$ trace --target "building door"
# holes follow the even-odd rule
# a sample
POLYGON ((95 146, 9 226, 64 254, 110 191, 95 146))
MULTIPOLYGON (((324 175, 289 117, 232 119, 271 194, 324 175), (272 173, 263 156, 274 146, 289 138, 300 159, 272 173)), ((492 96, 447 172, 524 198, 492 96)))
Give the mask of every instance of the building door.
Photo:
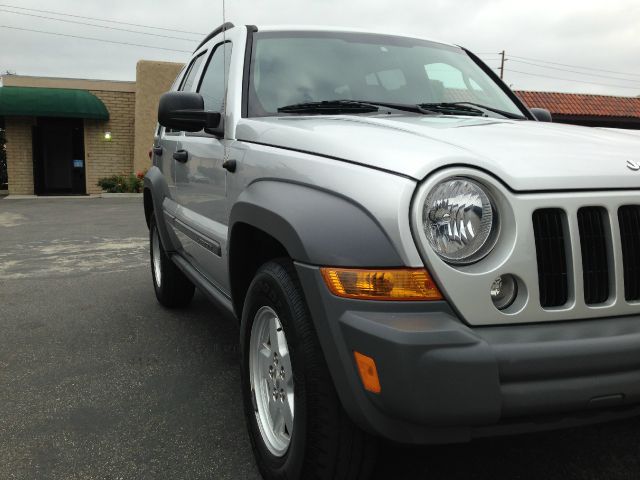
POLYGON ((83 124, 81 119, 60 119, 40 118, 33 130, 34 182, 34 190, 37 195, 86 194, 83 124))

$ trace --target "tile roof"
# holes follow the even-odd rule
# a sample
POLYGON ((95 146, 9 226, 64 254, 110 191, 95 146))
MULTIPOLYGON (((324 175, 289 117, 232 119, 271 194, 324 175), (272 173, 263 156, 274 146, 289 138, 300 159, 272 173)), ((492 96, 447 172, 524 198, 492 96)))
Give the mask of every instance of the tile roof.
POLYGON ((640 118, 640 97, 620 97, 600 95, 525 91, 515 91, 516 95, 530 108, 534 107, 547 108, 552 114, 561 115, 630 118, 640 118))

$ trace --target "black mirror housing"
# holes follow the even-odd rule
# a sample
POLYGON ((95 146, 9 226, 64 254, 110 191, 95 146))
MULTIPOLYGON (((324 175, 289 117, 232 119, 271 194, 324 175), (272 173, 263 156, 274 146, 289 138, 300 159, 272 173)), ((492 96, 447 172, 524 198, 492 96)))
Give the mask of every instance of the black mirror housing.
POLYGON ((531 108, 530 111, 537 121, 544 122, 552 122, 552 116, 549 110, 541 108, 531 108))
POLYGON ((218 130, 221 122, 221 114, 217 112, 204 111, 204 98, 198 93, 175 91, 164 93, 160 98, 158 112, 158 122, 163 126, 175 130, 190 132, 197 132, 205 129, 218 130))

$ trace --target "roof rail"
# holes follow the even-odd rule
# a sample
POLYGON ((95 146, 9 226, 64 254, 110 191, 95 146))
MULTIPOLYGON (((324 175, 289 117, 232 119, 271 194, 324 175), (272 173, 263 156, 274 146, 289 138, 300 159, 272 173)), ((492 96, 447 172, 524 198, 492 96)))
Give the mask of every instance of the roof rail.
POLYGON ((230 22, 226 22, 214 30, 208 35, 202 41, 197 47, 194 51, 194 52, 198 50, 199 49, 211 39, 221 33, 234 27, 235 26, 234 24, 230 22))

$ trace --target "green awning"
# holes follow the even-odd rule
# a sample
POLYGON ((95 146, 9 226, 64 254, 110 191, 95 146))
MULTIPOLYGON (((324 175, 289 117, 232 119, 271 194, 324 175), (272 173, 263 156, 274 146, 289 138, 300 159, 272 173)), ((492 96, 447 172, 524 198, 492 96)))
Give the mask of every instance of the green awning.
POLYGON ((73 89, 43 88, 6 86, 0 88, 0 116, 29 116, 79 118, 103 120, 109 120, 109 113, 103 102, 89 91, 73 89))

